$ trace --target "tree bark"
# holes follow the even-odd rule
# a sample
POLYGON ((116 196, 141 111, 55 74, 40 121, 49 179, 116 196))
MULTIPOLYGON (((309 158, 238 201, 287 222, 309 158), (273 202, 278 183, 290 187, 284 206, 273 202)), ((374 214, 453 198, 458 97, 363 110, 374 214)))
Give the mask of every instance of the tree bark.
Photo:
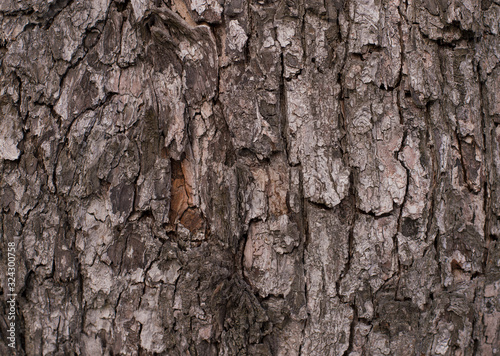
POLYGON ((0 160, 2 308, 0 320, 1 355, 326 355, 500 355, 500 1, 411 0, 278 0, 1 0, 0 5, 0 160), (16 350, 9 346, 8 248, 15 242, 16 350))

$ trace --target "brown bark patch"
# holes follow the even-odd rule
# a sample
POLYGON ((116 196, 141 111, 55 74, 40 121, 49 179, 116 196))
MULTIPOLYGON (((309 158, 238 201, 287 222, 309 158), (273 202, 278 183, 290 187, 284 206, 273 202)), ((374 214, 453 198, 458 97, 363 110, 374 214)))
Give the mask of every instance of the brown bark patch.
POLYGON ((171 204, 169 214, 169 224, 173 226, 180 222, 184 226, 193 233, 204 228, 204 219, 198 208, 194 207, 192 181, 193 183, 193 171, 191 165, 187 160, 179 161, 172 160, 172 175, 171 204))

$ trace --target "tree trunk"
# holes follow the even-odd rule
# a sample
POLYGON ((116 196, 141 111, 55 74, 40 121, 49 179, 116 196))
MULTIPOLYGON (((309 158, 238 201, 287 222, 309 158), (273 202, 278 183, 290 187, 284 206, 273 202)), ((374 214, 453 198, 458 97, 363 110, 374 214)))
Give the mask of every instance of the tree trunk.
POLYGON ((413 0, 224 0, 1 0, 0 5, 0 161, 2 305, 0 353, 24 355, 319 355, 500 355, 500 1, 413 0), (15 246, 15 287, 8 276, 11 246, 15 246), (15 310, 15 343, 9 341, 10 311, 15 310))

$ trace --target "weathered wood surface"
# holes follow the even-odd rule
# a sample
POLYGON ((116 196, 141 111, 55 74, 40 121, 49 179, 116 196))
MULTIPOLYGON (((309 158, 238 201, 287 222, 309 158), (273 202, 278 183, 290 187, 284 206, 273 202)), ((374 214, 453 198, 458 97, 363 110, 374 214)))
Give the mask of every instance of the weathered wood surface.
MULTIPOLYGON (((496 0, 346 0, 184 0, 1 0, 0 5, 0 147, 1 251, 6 251, 8 240, 18 243, 18 355, 407 355, 500 355, 500 2, 496 0)), ((2 298, 0 354, 8 356, 6 305, 2 298)), ((6 270, 5 252, 1 252, 0 271, 6 270)))

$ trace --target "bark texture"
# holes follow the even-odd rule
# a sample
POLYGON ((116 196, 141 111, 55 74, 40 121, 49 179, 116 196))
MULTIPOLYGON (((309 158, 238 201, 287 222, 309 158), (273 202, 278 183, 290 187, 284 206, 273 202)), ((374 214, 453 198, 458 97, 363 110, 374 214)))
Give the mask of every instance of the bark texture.
MULTIPOLYGON (((500 355, 500 2, 496 0, 281 0, 1 0, 0 7, 0 195, 1 271, 6 271, 7 242, 17 243, 18 355, 308 355, 500 355)), ((6 356, 7 304, 2 298, 0 353, 6 356)), ((7 294, 3 273, 2 294, 7 294)))

